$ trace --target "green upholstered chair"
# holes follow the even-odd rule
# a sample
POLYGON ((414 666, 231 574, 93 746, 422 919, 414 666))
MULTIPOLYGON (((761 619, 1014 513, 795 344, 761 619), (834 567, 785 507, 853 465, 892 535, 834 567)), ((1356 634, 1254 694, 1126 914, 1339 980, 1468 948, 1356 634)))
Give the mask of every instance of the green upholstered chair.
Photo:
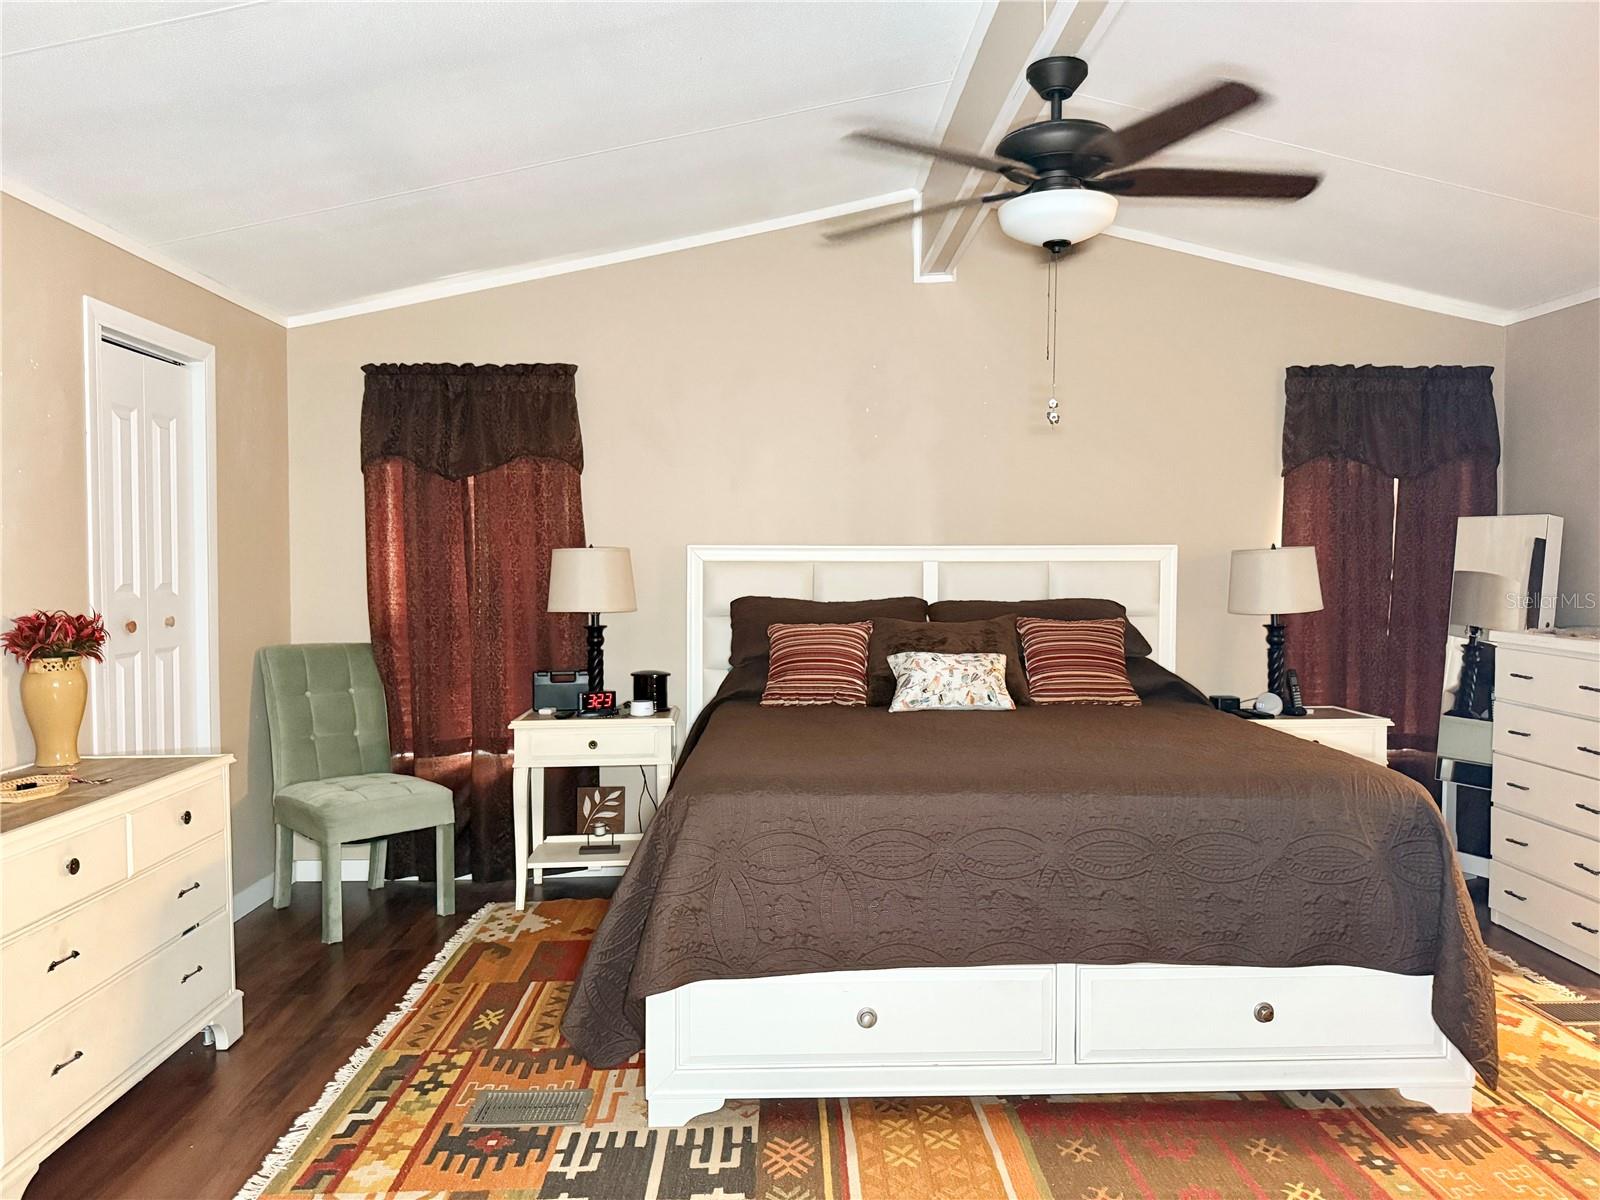
POLYGON ((319 845, 322 871, 322 942, 342 941, 341 848, 351 842, 369 842, 369 889, 383 888, 388 835, 432 827, 436 832, 437 910, 442 916, 454 913, 454 807, 451 791, 439 784, 391 772, 385 695, 369 644, 309 644, 266 647, 259 652, 270 736, 274 792, 273 811, 277 841, 274 906, 281 909, 289 904, 293 870, 293 834, 298 833, 319 845))

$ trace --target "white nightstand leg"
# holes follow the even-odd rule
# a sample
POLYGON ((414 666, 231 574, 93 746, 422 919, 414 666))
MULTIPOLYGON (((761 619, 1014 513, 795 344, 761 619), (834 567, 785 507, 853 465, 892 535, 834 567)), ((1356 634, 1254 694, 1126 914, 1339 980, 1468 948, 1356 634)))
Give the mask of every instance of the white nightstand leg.
MULTIPOLYGON (((544 842, 544 805, 545 801, 544 768, 536 767, 527 770, 531 827, 531 845, 536 848, 544 842)), ((532 882, 536 887, 542 884, 543 871, 535 866, 532 870, 532 882)))
POLYGON ((512 772, 515 881, 515 904, 518 911, 526 909, 527 863, 529 852, 527 768, 514 767, 512 772))

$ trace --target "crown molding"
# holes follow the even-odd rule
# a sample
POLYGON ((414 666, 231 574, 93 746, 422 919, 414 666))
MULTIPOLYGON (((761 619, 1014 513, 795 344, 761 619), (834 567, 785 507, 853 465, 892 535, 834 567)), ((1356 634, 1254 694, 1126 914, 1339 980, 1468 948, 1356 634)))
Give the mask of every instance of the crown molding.
POLYGON ((1513 311, 1456 299, 1340 271, 1300 264, 1274 262, 1144 231, 1120 228, 1115 225, 1105 231, 1105 235, 1207 259, 1440 314, 1503 327, 1520 318, 1513 311))
POLYGON ((292 329, 531 281, 673 253, 846 216, 886 206, 917 201, 919 194, 915 189, 903 189, 881 195, 763 221, 603 254, 526 264, 513 267, 471 272, 425 284, 380 293, 348 304, 289 317, 286 323, 292 329))
POLYGON ((1514 324, 1539 317, 1581 304, 1600 299, 1600 287, 1587 289, 1563 298, 1520 310, 1514 313, 1509 323, 1514 324))
POLYGON ((280 326, 286 326, 290 323, 285 316, 268 306, 178 262, 163 252, 118 231, 26 185, 8 179, 0 184, 0 191, 51 216, 218 297, 280 326))

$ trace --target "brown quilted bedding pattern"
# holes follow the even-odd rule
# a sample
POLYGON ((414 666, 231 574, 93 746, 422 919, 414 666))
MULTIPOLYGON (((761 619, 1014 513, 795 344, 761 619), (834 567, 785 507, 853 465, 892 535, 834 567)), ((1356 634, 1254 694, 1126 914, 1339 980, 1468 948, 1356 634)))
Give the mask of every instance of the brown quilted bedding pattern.
POLYGON ((762 708, 759 670, 736 671, 692 732, 671 791, 643 840, 593 942, 562 1026, 569 1041, 597 1067, 618 1064, 643 1046, 644 997, 703 979, 890 967, 1076 962, 1284 966, 1339 964, 1434 976, 1433 1012, 1442 1029, 1492 1086, 1496 1073, 1495 1009, 1489 964, 1443 822, 1426 791, 1396 772, 1211 709, 1182 681, 1146 661, 1133 676, 1143 707, 1040 706, 1005 712, 890 713, 883 708, 762 708))

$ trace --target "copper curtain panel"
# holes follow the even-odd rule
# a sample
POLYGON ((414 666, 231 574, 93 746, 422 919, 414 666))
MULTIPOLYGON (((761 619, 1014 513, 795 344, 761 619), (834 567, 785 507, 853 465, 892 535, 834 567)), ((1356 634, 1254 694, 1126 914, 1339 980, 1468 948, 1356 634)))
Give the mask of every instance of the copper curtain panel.
MULTIPOLYGON (((546 613, 551 549, 585 544, 580 479, 583 459, 572 366, 563 364, 480 365, 366 365, 360 442, 365 498, 369 613, 375 657, 386 688, 394 769, 443 783, 455 792, 459 862, 478 881, 508 878, 513 870, 508 722, 528 707, 531 671, 580 664, 584 659, 581 615, 546 613)), ((391 877, 433 874, 432 832, 391 837, 387 862, 391 877)), ((573 830, 575 772, 546 772, 546 830, 553 833, 573 830)))
POLYGON ((1285 617, 1292 661, 1299 669, 1307 703, 1341 705, 1390 717, 1392 747, 1432 751, 1437 741, 1457 517, 1495 513, 1500 446, 1490 367, 1435 367, 1317 366, 1288 368, 1283 442, 1284 544, 1316 546, 1324 599, 1322 611, 1285 617))

